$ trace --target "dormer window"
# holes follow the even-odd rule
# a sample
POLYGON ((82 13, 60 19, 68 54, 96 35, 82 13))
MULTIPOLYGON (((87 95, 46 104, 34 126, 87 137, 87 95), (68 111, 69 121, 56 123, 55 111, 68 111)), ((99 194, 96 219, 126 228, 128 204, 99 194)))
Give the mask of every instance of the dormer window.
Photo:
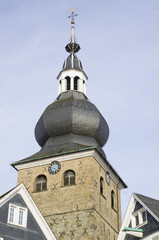
POLYGON ((140 209, 136 211, 133 213, 132 222, 132 227, 138 227, 147 223, 147 213, 145 209, 144 208, 140 208, 140 209))
POLYGON ((28 212, 27 208, 26 208, 19 206, 18 206, 14 204, 9 204, 8 217, 8 223, 11 224, 23 227, 26 227, 27 225, 27 212, 28 212))

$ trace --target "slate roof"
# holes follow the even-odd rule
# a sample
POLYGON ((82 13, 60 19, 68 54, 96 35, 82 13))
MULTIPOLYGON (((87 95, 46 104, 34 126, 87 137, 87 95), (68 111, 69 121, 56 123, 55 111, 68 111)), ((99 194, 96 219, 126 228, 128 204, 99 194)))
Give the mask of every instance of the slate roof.
MULTIPOLYGON (((102 147, 106 142, 108 138, 109 134, 109 130, 108 125, 103 117, 99 111, 95 106, 95 105, 90 102, 83 93, 78 92, 74 91, 69 91, 61 94, 58 99, 48 106, 40 118, 35 128, 35 136, 37 141, 42 148, 49 138, 55 138, 61 136, 65 136, 69 134, 81 135, 84 139, 84 136, 90 137, 95 139, 98 144, 102 147)), ((87 146, 91 145, 82 139, 82 143, 81 141, 80 144, 87 146)), ((54 139, 54 145, 59 145, 59 141, 57 144, 57 139, 54 139)), ((80 137, 76 142, 79 140, 80 142, 80 137)), ((94 144, 90 146, 95 146, 94 144)))
POLYGON ((59 153, 53 153, 52 151, 52 147, 51 149, 47 148, 43 148, 38 152, 36 154, 32 155, 31 156, 15 162, 11 163, 12 164, 10 165, 14 167, 15 165, 29 162, 34 161, 40 160, 53 157, 56 157, 60 155, 65 155, 67 154, 79 152, 86 151, 94 149, 96 149, 98 153, 99 152, 103 158, 106 160, 106 158, 105 154, 103 155, 104 151, 102 154, 102 152, 100 153, 100 152, 101 148, 100 151, 98 148, 94 147, 83 147, 83 149, 81 145, 81 149, 78 145, 77 147, 76 145, 76 149, 74 149, 75 145, 68 144, 68 146, 71 148, 69 149, 65 152, 66 151, 57 152, 59 153), (77 148, 78 146, 79 148, 78 150, 77 148))
POLYGON ((81 62, 78 58, 75 53, 71 53, 64 62, 63 66, 63 70, 74 69, 80 70, 83 71, 82 64, 81 62))
POLYGON ((135 193, 135 194, 144 204, 145 205, 159 218, 159 200, 154 199, 146 196, 144 196, 140 194, 135 193))
POLYGON ((23 239, 46 240, 44 239, 51 240, 56 240, 56 239, 53 233, 33 200, 25 187, 23 183, 21 183, 1 196, 0 199, 0 233, 1 237, 7 240, 8 239, 23 239), (9 204, 13 204, 17 207, 21 207, 21 206, 27 209, 27 222, 26 226, 22 226, 18 225, 15 221, 12 223, 8 223, 8 214, 9 204))

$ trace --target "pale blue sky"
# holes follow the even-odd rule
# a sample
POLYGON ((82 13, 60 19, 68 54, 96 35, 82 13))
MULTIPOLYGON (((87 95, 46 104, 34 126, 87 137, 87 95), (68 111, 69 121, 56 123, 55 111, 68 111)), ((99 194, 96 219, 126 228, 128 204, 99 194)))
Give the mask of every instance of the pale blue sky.
POLYGON ((69 14, 69 9, 74 7, 79 15, 76 19, 76 31, 77 39, 81 46, 81 50, 78 55, 82 62, 85 71, 88 76, 87 93, 88 99, 96 105, 108 123, 110 130, 110 136, 104 148, 108 160, 127 184, 129 188, 122 191, 122 203, 123 215, 131 194, 135 192, 159 199, 158 184, 159 152, 159 30, 159 0, 105 0, 101 1, 67 0, 63 1, 45 0, 0 0, 0 27, 1 31, 0 38, 0 124, 0 153, 1 159, 0 178, 1 182, 0 195, 16 185, 17 171, 10 167, 10 163, 32 155, 40 149, 34 137, 34 127, 45 108, 57 98, 57 82, 56 78, 62 67, 64 59, 68 56, 64 48, 68 41, 70 34, 70 20, 66 18, 69 14))

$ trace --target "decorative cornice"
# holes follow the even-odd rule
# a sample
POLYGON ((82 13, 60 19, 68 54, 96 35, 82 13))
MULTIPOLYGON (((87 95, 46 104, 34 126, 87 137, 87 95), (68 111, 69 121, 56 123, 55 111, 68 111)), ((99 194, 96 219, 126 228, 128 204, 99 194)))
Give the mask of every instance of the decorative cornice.
POLYGON ((100 165, 105 171, 105 172, 109 172, 111 178, 119 188, 120 189, 126 188, 127 186, 120 177, 107 160, 103 159, 95 149, 91 150, 89 150, 80 152, 72 153, 64 155, 56 156, 40 160, 27 162, 25 163, 14 165, 15 169, 19 170, 17 171, 24 169, 29 168, 46 165, 51 163, 53 161, 57 161, 61 162, 73 160, 80 158, 90 157, 93 156, 100 165))

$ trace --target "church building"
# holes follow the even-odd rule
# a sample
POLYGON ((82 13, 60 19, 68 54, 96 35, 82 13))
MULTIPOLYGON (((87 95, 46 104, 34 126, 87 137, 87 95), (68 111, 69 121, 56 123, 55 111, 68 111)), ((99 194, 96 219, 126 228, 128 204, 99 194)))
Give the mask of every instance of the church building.
POLYGON ((12 163, 12 165, 18 172, 18 179, 17 184, 23 183, 52 231, 57 240, 116 240, 121 226, 121 211, 120 190, 127 187, 127 186, 108 161, 102 148, 107 142, 109 135, 109 128, 106 121, 95 105, 88 100, 86 93, 87 82, 88 78, 79 59, 76 54, 80 50, 80 46, 77 42, 75 32, 74 12, 72 12, 71 31, 70 41, 65 48, 69 54, 63 65, 62 69, 57 77, 58 83, 58 95, 56 100, 45 109, 35 127, 35 136, 36 140, 41 147, 40 151, 29 157, 19 161, 12 163))

